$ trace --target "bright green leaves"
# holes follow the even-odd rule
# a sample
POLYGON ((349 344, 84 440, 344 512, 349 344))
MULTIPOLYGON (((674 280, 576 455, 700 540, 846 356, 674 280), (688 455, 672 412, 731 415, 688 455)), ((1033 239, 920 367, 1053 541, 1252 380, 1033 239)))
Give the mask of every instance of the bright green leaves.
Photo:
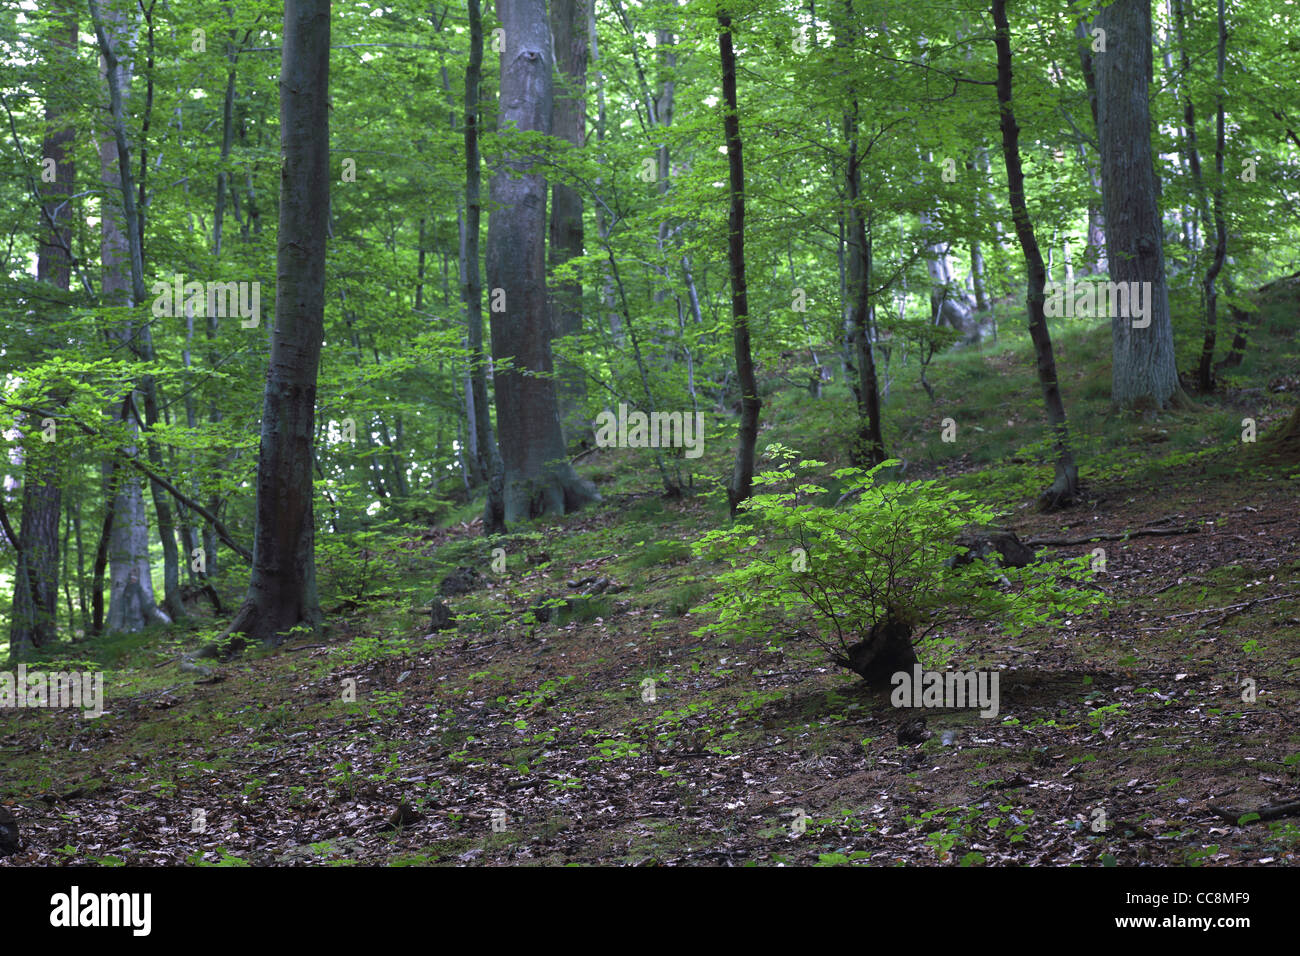
POLYGON ((781 464, 755 478, 756 493, 733 527, 705 532, 694 545, 696 557, 725 563, 714 600, 696 610, 716 612, 717 618, 698 631, 762 637, 803 634, 834 653, 860 640, 872 626, 890 616, 915 623, 918 638, 945 624, 996 621, 1012 633, 1084 611, 1099 600, 1098 592, 1078 586, 1090 577, 1086 559, 1036 563, 1024 569, 991 567, 980 561, 950 567, 965 549, 956 542, 966 528, 989 526, 997 515, 964 493, 943 488, 935 481, 887 482, 884 474, 899 463, 891 460, 867 471, 853 468, 836 471, 829 477, 847 480, 853 503, 841 508, 813 505, 811 498, 824 490, 815 483, 797 480, 799 473, 819 467, 819 462, 795 461, 793 451, 769 445, 769 453, 781 464))

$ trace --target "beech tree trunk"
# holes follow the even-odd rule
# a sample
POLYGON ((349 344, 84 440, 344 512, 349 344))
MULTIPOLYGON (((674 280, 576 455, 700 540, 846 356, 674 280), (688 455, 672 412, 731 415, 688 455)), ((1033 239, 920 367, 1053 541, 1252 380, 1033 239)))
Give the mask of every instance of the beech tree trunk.
POLYGON ((1026 207, 1023 171, 1019 148, 1019 128, 1012 108, 1012 55, 1005 0, 992 0, 998 65, 997 88, 1004 156, 1014 227, 1024 255, 1028 276, 1028 296, 1029 328, 1036 354, 1038 375, 1043 394, 1057 457, 1053 484, 1041 495, 1040 504, 1049 510, 1070 505, 1078 496, 1078 473, 1070 446, 1066 415, 1057 377, 1052 344, 1044 309, 1046 270, 1026 207))
MULTIPOLYGON (((492 180, 486 259, 499 445, 503 468, 504 522, 575 510, 599 497, 593 485, 580 478, 568 461, 553 376, 552 329, 546 285, 547 182, 531 155, 509 154, 492 180)), ((499 14, 504 32, 501 54, 499 129, 551 133, 554 65, 546 0, 499 0, 499 14)))
MULTIPOLYGON (((281 176, 276 301, 260 437, 253 561, 247 598, 229 627, 231 652, 248 640, 276 642, 290 629, 300 625, 316 630, 322 619, 317 590, 314 548, 313 449, 317 376, 323 337, 327 219, 329 206, 329 82, 330 0, 285 0, 280 86, 281 176)), ((211 645, 204 653, 214 655, 219 649, 211 645)))
POLYGON ((750 496, 753 477, 759 413, 761 408, 750 344, 744 245, 744 221, 745 211, 742 145, 739 121, 735 58, 732 37, 732 20, 727 12, 719 10, 717 14, 725 114, 724 125, 729 168, 729 260, 732 291, 733 343, 737 374, 741 392, 741 417, 735 462, 728 492, 730 511, 734 518, 740 504, 750 496))
POLYGON ((1163 228, 1159 207, 1151 143, 1148 93, 1152 66, 1150 0, 1116 0, 1101 11, 1094 24, 1106 32, 1106 52, 1093 56, 1097 93, 1103 198, 1110 277, 1114 283, 1141 283, 1149 314, 1138 316, 1132 308, 1129 315, 1112 316, 1112 402, 1118 407, 1134 407, 1155 410, 1186 401, 1177 377, 1163 248, 1163 228))
MULTIPOLYGON (((557 137, 579 148, 585 144, 587 63, 589 45, 587 36, 589 0, 551 0, 550 22, 560 85, 553 102, 552 132, 557 137)), ((551 270, 555 270, 584 252, 583 199, 578 189, 558 181, 552 187, 549 257, 551 270)), ((557 396, 567 446, 591 443, 591 424, 582 418, 587 388, 582 367, 562 358, 557 361, 557 396)), ((551 300, 555 337, 560 338, 581 333, 583 328, 582 282, 576 278, 556 281, 551 300)))
MULTIPOLYGON (((138 228, 123 121, 123 105, 131 80, 131 70, 125 58, 133 43, 129 16, 119 3, 107 4, 102 14, 96 0, 90 0, 89 9, 101 52, 102 69, 109 94, 110 129, 99 140, 100 172, 106 188, 101 205, 101 298, 114 305, 127 305, 143 300, 142 261, 138 261, 138 228)), ((111 472, 126 465, 108 465, 108 485, 116 489, 111 506, 113 517, 107 551, 110 595, 106 629, 110 632, 137 632, 153 620, 167 620, 155 604, 149 550, 149 536, 141 480, 134 471, 115 477, 111 472)), ((139 424, 132 393, 113 409, 130 437, 122 451, 134 457, 139 424)), ((132 322, 119 325, 113 334, 131 354, 137 354, 137 335, 132 322)))
MULTIPOLYGON (((29 420, 24 431, 24 467, 22 517, 18 537, 11 624, 9 635, 11 659, 24 656, 30 649, 50 644, 55 639, 58 579, 59 523, 62 495, 54 443, 48 444, 41 440, 39 422, 29 420)), ((54 182, 43 183, 37 264, 37 280, 65 292, 70 288, 72 200, 75 173, 73 158, 74 129, 70 125, 48 132, 42 140, 42 160, 53 161, 54 182)), ((53 14, 58 24, 57 41, 48 54, 52 65, 65 64, 75 53, 78 34, 77 16, 70 10, 53 14)), ((45 118, 50 125, 72 110, 72 102, 57 82, 45 94, 45 118)), ((38 328, 37 335, 44 338, 46 330, 38 328)), ((58 347, 51 338, 45 347, 58 347)))
MULTIPOLYGON (((141 146, 140 199, 136 197, 126 125, 124 102, 130 82, 130 70, 120 60, 121 50, 130 51, 133 45, 133 31, 130 18, 121 6, 110 7, 109 18, 104 17, 96 0, 90 0, 89 8, 104 66, 105 79, 109 94, 109 108, 113 147, 117 165, 116 176, 105 181, 115 182, 121 198, 121 229, 125 235, 130 284, 126 299, 131 305, 145 302, 143 239, 144 152, 141 146)), ((165 604, 173 620, 185 613, 179 591, 179 562, 173 518, 167 491, 154 479, 150 484, 164 560, 165 604)), ((143 401, 144 421, 150 430, 145 438, 148 457, 156 473, 163 470, 162 453, 151 431, 160 421, 156 381, 150 373, 140 378, 139 391, 143 401)), ((150 324, 146 322, 123 340, 134 357, 145 363, 152 363, 155 357, 150 324)), ((151 86, 146 101, 143 129, 147 133, 152 91, 151 86)))

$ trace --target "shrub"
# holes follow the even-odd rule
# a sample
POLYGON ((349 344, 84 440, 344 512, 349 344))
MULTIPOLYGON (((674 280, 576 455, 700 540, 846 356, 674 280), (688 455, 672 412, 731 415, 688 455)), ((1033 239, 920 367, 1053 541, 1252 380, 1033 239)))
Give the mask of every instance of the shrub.
POLYGON ((991 568, 981 560, 951 567, 967 549, 956 542, 962 532, 994 522, 995 513, 965 493, 940 487, 935 481, 878 482, 878 472, 898 463, 891 460, 869 470, 846 468, 832 474, 861 495, 848 508, 816 507, 809 500, 825 490, 815 483, 798 481, 797 473, 824 466, 820 461, 797 461, 795 452, 777 444, 766 449, 778 466, 755 477, 755 493, 733 527, 706 532, 693 545, 696 556, 725 563, 714 599, 694 611, 718 613, 716 619, 695 633, 726 633, 767 638, 773 629, 810 638, 827 650, 835 661, 876 684, 916 660, 911 643, 948 623, 998 621, 1012 634, 1047 621, 1054 614, 1076 614, 1100 600, 1098 594, 1062 579, 1088 579, 1087 558, 1035 563, 1025 568, 991 568))

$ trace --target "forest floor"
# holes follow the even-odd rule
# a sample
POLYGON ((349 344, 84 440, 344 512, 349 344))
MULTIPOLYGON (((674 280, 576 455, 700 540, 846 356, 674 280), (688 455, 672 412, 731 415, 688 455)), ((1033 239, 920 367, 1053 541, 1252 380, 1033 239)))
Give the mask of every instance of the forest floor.
MULTIPOLYGON (((234 660, 208 679, 177 671, 167 646, 150 644, 107 676, 106 713, 97 720, 62 711, 0 711, 0 802, 14 810, 26 842, 0 864, 401 865, 615 864, 1294 865, 1300 855, 1300 816, 1261 821, 1236 816, 1300 797, 1300 517, 1295 470, 1239 469, 1227 442, 1135 466, 1122 448, 1092 469, 1084 504, 1053 516, 1014 506, 1005 523, 1021 536, 1062 557, 1106 548, 1105 601, 1092 612, 1010 638, 993 626, 961 629, 953 666, 1000 671, 1000 712, 926 709, 927 740, 900 743, 899 730, 916 712, 897 709, 812 647, 776 634, 762 644, 694 635, 712 571, 692 558, 688 543, 720 519, 716 499, 610 491, 601 506, 506 538, 507 571, 450 600, 457 629, 432 633, 416 601, 377 594, 337 610, 327 634, 234 660), (574 595, 592 578, 609 579, 606 591, 543 624, 527 621, 540 597, 574 595)), ((488 547, 472 525, 411 533, 403 559, 426 574, 425 605, 440 576, 458 565, 489 566, 488 547)), ((996 467, 959 455, 937 465, 916 454, 912 470, 997 493, 1026 484, 1014 455, 996 467)), ((933 426, 945 412, 942 400, 923 414, 933 426)), ((1140 444, 1159 443, 1160 426, 1151 424, 1140 444)), ((777 426, 759 439, 789 441, 777 426)))

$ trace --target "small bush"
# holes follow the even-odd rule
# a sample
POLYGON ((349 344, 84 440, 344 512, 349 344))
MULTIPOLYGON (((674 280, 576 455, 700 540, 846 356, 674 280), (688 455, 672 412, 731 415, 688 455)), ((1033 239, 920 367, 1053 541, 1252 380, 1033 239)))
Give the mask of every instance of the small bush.
POLYGON ((733 634, 766 638, 774 629, 809 637, 828 651, 837 662, 867 676, 859 665, 878 628, 914 641, 944 624, 998 620, 1012 635, 1059 614, 1077 614, 1100 599, 1096 592, 1064 583, 1065 578, 1088 579, 1088 558, 1036 563, 1024 568, 992 568, 980 561, 949 568, 952 559, 966 551, 956 540, 965 529, 991 524, 997 515, 962 492, 941 488, 934 480, 887 484, 876 479, 880 471, 897 463, 888 461, 870 470, 842 469, 831 475, 862 493, 846 509, 813 506, 809 499, 825 491, 820 485, 797 480, 797 472, 823 467, 820 461, 795 461, 795 453, 777 444, 767 449, 780 465, 755 477, 756 492, 733 527, 706 532, 693 545, 697 557, 727 563, 728 569, 717 576, 718 593, 696 612, 717 612, 716 620, 695 632, 733 634))

